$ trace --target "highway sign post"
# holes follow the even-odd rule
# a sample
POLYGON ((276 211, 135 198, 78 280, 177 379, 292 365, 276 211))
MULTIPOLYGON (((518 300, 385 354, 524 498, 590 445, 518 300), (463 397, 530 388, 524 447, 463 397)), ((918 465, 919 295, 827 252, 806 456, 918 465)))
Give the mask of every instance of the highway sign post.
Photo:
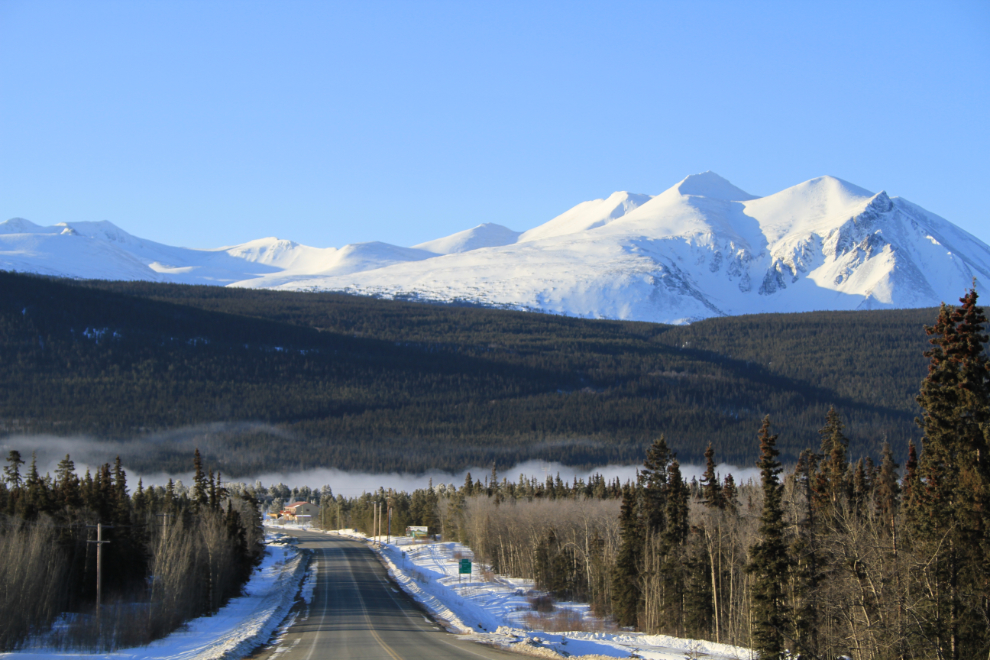
POLYGON ((460 582, 460 577, 462 574, 466 574, 470 575, 472 572, 472 563, 470 559, 460 559, 459 564, 459 568, 458 577, 460 582))

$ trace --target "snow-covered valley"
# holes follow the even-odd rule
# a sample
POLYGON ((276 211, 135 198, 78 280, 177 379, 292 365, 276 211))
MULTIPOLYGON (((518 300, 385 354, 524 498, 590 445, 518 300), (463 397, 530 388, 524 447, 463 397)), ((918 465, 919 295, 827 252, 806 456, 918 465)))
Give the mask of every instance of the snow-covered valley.
POLYGON ((67 222, 44 228, 19 217, 0 223, 0 269, 77 278, 136 280, 291 290, 334 291, 441 302, 461 302, 582 317, 683 323, 715 316, 770 312, 925 307, 956 299, 971 283, 990 280, 990 246, 946 220, 904 199, 871 192, 833 177, 820 177, 758 199, 710 172, 690 176, 656 196, 617 192, 606 198, 584 202, 539 226, 522 232, 490 223, 407 248, 379 241, 319 249, 272 237, 210 250, 173 247, 135 237, 109 222, 67 222))

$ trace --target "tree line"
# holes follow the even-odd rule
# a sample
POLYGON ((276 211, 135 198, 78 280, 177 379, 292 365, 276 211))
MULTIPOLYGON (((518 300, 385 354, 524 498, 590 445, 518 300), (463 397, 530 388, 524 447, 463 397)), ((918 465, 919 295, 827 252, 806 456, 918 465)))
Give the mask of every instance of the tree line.
POLYGON ((144 644, 170 633, 190 618, 215 612, 231 597, 238 594, 262 554, 259 506, 248 490, 227 488, 219 474, 204 469, 199 452, 194 453, 194 485, 178 493, 173 485, 144 488, 141 480, 131 493, 119 458, 79 477, 69 455, 60 462, 54 475, 40 475, 34 457, 28 464, 17 450, 9 451, 0 484, 0 620, 0 650, 15 650, 37 634, 50 633, 54 647, 105 651, 144 644), (50 627, 60 618, 63 622, 55 632, 50 627), (98 525, 102 545, 95 546, 98 525))

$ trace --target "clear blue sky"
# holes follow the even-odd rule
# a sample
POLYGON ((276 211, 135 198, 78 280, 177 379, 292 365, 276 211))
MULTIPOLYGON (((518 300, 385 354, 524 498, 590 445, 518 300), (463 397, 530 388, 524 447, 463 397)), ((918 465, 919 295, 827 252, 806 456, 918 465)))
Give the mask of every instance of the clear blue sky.
POLYGON ((620 190, 657 194, 688 174, 712 169, 752 194, 765 195, 825 173, 909 199, 990 242, 987 206, 990 154, 990 2, 511 2, 241 2, 0 0, 0 219, 23 216, 39 224, 107 219, 138 236, 187 247, 215 247, 273 235, 320 247, 377 239, 407 246, 490 221, 522 231, 542 223, 575 204, 620 190))

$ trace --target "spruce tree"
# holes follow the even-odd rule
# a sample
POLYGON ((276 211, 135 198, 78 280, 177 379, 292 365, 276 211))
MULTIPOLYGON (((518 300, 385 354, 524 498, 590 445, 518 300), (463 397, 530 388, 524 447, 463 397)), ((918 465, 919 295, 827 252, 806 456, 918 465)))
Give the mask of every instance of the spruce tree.
POLYGON ((795 647, 794 651, 814 657, 818 648, 819 604, 819 586, 821 567, 821 560, 818 544, 819 532, 813 504, 812 484, 815 477, 817 456, 808 449, 800 454, 794 473, 796 494, 800 496, 800 509, 802 516, 798 521, 796 534, 791 547, 794 594, 793 612, 795 647))
POLYGON ((759 434, 761 458, 757 464, 761 472, 761 485, 764 498, 758 531, 758 540, 750 549, 747 570, 753 577, 751 592, 752 607, 752 646, 761 660, 772 659, 783 660, 786 656, 786 638, 790 623, 790 613, 785 598, 785 586, 787 582, 790 563, 786 545, 783 514, 783 486, 779 479, 781 465, 777 458, 779 453, 775 445, 778 436, 770 433, 770 417, 766 416, 759 434))
POLYGON ((635 492, 631 486, 627 485, 622 490, 622 502, 619 521, 621 538, 619 551, 612 574, 612 589, 613 611, 617 624, 622 627, 632 627, 637 625, 641 593, 639 582, 639 567, 643 549, 644 539, 642 526, 638 518, 635 492))
POLYGON ((916 481, 905 488, 908 509, 908 539, 918 562, 918 583, 927 587, 914 611, 918 624, 916 642, 927 645, 937 657, 955 658, 986 656, 990 648, 990 635, 987 624, 987 595, 990 591, 990 449, 987 442, 990 429, 990 363, 985 352, 988 338, 984 331, 987 321, 974 288, 961 299, 961 306, 954 310, 943 304, 934 325, 926 328, 931 347, 924 355, 929 358, 929 368, 917 400, 924 412, 917 422, 924 431, 923 450, 918 461, 916 481))
POLYGON ((733 513, 735 513, 737 509, 737 502, 738 490, 733 476, 730 472, 724 479, 722 490, 722 498, 726 509, 733 513))
POLYGON ((897 472, 898 464, 894 462, 892 449, 888 441, 884 441, 882 448, 882 459, 874 490, 875 508, 885 525, 890 531, 892 535, 896 533, 897 523, 897 515, 899 510, 901 489, 897 480, 897 472))
POLYGON ((710 442, 704 455, 706 460, 706 468, 701 481, 701 486, 703 502, 706 507, 711 508, 724 509, 725 507, 721 485, 715 471, 714 450, 710 442))
POLYGON ((23 481, 20 475, 20 466, 26 464, 22 458, 20 452, 16 450, 10 450, 7 459, 8 464, 4 469, 4 479, 6 483, 11 490, 19 489, 23 485, 23 481))
POLYGON ((205 510, 209 504, 209 485, 203 469, 201 456, 197 447, 194 453, 193 499, 196 510, 205 510))
POLYGON ((32 458, 24 484, 24 495, 18 503, 18 512, 20 516, 28 520, 33 520, 43 513, 50 513, 50 504, 47 491, 37 469, 37 460, 36 453, 32 453, 32 458))
POLYGON ((649 449, 638 481, 643 486, 643 514, 645 526, 646 537, 662 532, 667 526, 665 515, 667 507, 668 485, 668 471, 674 456, 666 444, 665 438, 662 434, 652 445, 649 449))
POLYGON ((689 525, 688 516, 688 488, 683 480, 678 460, 674 459, 670 464, 668 471, 668 479, 665 512, 666 527, 662 532, 662 538, 665 545, 669 548, 683 545, 687 538, 689 525))
MULTIPOLYGON (((664 516, 666 527, 659 535, 661 562, 661 577, 663 600, 661 607, 667 626, 677 635, 684 636, 684 614, 685 584, 688 578, 687 555, 685 548, 689 530, 688 513, 688 502, 689 490, 682 477, 678 461, 674 458, 669 465, 665 512, 664 516)), ((700 627, 704 627, 706 622, 695 622, 700 627)))
POLYGON ((918 461, 917 448, 913 440, 909 440, 908 445, 908 456, 905 465, 905 470, 901 485, 902 501, 906 506, 912 506, 917 496, 917 493, 920 487, 917 470, 918 468, 918 461))
POLYGON ((867 504, 871 488, 869 473, 865 460, 861 458, 857 462, 853 470, 853 476, 851 482, 851 496, 850 503, 852 512, 858 516, 863 517, 866 513, 865 508, 867 504))
POLYGON ((837 508, 847 501, 852 493, 848 470, 847 448, 848 440, 843 433, 844 426, 836 410, 833 405, 827 413, 825 425, 819 432, 822 437, 819 470, 814 481, 813 488, 816 506, 827 515, 833 514, 837 508))
POLYGON ((56 478, 57 498, 61 506, 67 508, 78 508, 81 504, 81 500, 79 480, 75 473, 75 466, 68 453, 63 460, 58 464, 56 471, 56 478))

